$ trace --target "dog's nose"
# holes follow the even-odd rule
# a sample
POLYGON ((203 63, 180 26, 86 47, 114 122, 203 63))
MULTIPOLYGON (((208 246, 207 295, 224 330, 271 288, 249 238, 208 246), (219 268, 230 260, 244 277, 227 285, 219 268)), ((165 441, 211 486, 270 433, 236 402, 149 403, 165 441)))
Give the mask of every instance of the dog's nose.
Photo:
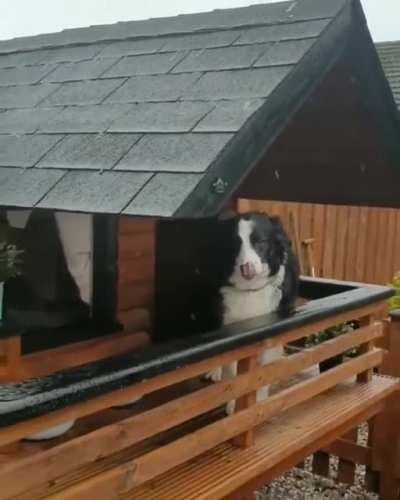
POLYGON ((254 278, 256 274, 256 270, 254 264, 250 263, 252 262, 248 262, 246 263, 241 265, 240 268, 241 273, 242 277, 248 280, 250 280, 254 278))

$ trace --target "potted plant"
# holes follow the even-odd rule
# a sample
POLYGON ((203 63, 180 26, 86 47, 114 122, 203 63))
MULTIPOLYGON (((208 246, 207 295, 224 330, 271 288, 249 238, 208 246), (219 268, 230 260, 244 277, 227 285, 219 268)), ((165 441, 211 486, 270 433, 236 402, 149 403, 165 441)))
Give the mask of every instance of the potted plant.
MULTIPOLYGON (((348 323, 343 323, 339 325, 329 328, 318 333, 312 335, 307 338, 306 343, 306 347, 310 347, 316 345, 344 334, 354 330, 355 326, 352 322, 348 323)), ((320 373, 324 372, 342 363, 345 354, 350 355, 350 356, 354 354, 352 351, 348 353, 342 353, 336 356, 327 359, 319 363, 320 373)))
POLYGON ((389 299, 389 312, 392 312, 396 310, 400 310, 400 271, 398 271, 395 275, 392 281, 389 285, 390 286, 395 289, 395 295, 389 299))
POLYGON ((22 261, 22 251, 17 248, 16 245, 12 244, 8 241, 0 241, 0 321, 3 317, 3 304, 4 284, 7 280, 20 274, 21 265, 22 261))

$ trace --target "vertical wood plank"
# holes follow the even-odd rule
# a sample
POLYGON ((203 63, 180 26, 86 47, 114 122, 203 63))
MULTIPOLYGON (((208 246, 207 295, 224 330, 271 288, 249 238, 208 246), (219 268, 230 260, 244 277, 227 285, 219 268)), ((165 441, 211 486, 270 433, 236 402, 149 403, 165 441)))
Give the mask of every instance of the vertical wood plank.
POLYGON ((299 261, 300 269, 301 273, 305 272, 304 267, 305 269, 302 253, 301 242, 299 230, 298 213, 298 204, 293 204, 290 210, 289 216, 290 226, 290 235, 292 242, 294 251, 297 256, 299 261))
POLYGON ((337 209, 336 239, 334 245, 334 250, 333 259, 334 257, 333 276, 337 279, 345 279, 345 262, 347 243, 347 239, 349 219, 349 208, 345 206, 336 207, 337 209))
POLYGON ((14 337, 6 338, 1 341, 1 349, 2 365, 1 367, 4 374, 1 378, 3 382, 18 380, 20 377, 22 371, 21 366, 21 339, 19 335, 14 337))
POLYGON ((345 258, 344 275, 346 280, 350 280, 357 281, 357 275, 356 271, 358 263, 357 247, 357 243, 359 235, 359 223, 361 208, 359 207, 349 207, 348 224, 348 231, 345 258))
POLYGON ((312 234, 314 239, 314 253, 315 257, 316 267, 317 276, 322 276, 323 270, 323 250, 325 242, 324 237, 325 218, 326 206, 319 204, 315 204, 313 207, 314 214, 313 219, 313 230, 312 234))
POLYGON ((239 198, 237 201, 237 209, 238 213, 244 213, 249 211, 252 210, 251 204, 250 200, 239 198))
MULTIPOLYGON (((252 446, 254 443, 254 431, 255 430, 251 429, 236 437, 232 440, 233 444, 240 447, 245 448, 252 446)), ((235 411, 240 411, 253 405, 256 404, 256 391, 253 391, 236 400, 235 411)), ((258 365, 257 360, 257 356, 253 356, 248 358, 243 359, 238 361, 238 375, 254 370, 258 365)))
MULTIPOLYGON (((349 484, 354 484, 355 474, 355 463, 348 460, 342 459, 344 458, 339 458, 337 480, 342 483, 349 484)), ((357 442, 358 433, 358 429, 356 428, 350 431, 343 436, 343 439, 354 442, 357 442)))
POLYGON ((313 473, 326 477, 329 475, 329 455, 323 451, 319 451, 314 454, 312 463, 312 467, 313 473))
POLYGON ((361 207, 359 215, 359 223, 356 254, 357 256, 357 260, 355 263, 355 271, 356 281, 362 282, 366 281, 365 271, 366 263, 368 230, 369 218, 369 209, 365 207, 361 207))
MULTIPOLYGON (((379 489, 379 476, 378 472, 374 470, 368 465, 365 472, 365 486, 368 490, 373 492, 378 493, 379 489)), ((369 447, 373 448, 375 440, 374 437, 374 433, 376 416, 368 421, 368 439, 367 443, 369 447)))
POLYGON ((142 329, 151 327, 149 320, 153 305, 153 299, 155 264, 156 224, 154 220, 121 217, 119 227, 118 266, 117 301, 118 320, 128 329, 135 328, 142 329))
MULTIPOLYGON (((357 381, 362 383, 366 383, 371 381, 373 376, 373 369, 369 369, 364 372, 359 373, 357 376, 357 381)), ((363 344, 359 347, 359 355, 363 355, 370 351, 374 348, 374 342, 368 342, 363 344)), ((375 322, 375 315, 371 315, 360 319, 360 327, 371 325, 375 322)))
POLYGON ((326 213, 326 219, 324 237, 324 244, 323 267, 323 277, 332 278, 334 274, 333 262, 334 256, 334 251, 336 232, 336 217, 337 207, 333 206, 328 206, 326 213))
POLYGON ((369 211, 369 217, 367 235, 366 257, 364 265, 364 281, 370 283, 374 283, 376 280, 375 268, 376 254, 378 247, 378 240, 379 218, 379 210, 375 208, 371 208, 369 211))
POLYGON ((395 273, 398 269, 400 272, 400 210, 396 210, 396 228, 395 232, 394 251, 394 265, 395 273))
POLYGON ((386 283, 390 282, 396 270, 394 261, 396 252, 400 254, 400 247, 395 248, 396 238, 396 209, 388 209, 388 226, 387 235, 386 250, 384 274, 381 280, 380 277, 380 283, 386 283))
MULTIPOLYGON (((384 412, 376 416, 372 423, 371 442, 373 449, 373 468, 379 471, 379 488, 380 498, 391 500, 398 500, 400 496, 400 398, 399 393, 394 393, 386 403, 384 412)), ((391 322, 387 324, 387 346, 388 352, 380 368, 380 374, 396 377, 400 377, 400 315, 392 313, 391 322)))
POLYGON ((387 263, 388 249, 388 231, 389 213, 388 209, 381 208, 377 210, 378 214, 378 225, 377 232, 375 249, 374 270, 374 282, 378 283, 385 279, 387 263))

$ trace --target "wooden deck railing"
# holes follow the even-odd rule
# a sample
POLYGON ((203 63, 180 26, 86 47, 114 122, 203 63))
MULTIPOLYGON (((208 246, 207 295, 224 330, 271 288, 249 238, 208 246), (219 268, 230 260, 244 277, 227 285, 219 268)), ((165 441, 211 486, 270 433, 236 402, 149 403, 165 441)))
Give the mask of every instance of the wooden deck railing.
MULTIPOLYGON (((52 498, 77 500, 95 497, 154 498, 143 493, 150 482, 180 467, 185 467, 198 457, 228 444, 232 452, 259 446, 258 428, 267 422, 277 422, 281 429, 273 443, 267 438, 270 448, 255 469, 244 470, 233 480, 216 487, 209 477, 208 486, 212 492, 200 498, 221 498, 250 483, 281 472, 283 465, 304 458, 306 453, 317 451, 326 439, 332 440, 339 436, 366 415, 370 417, 382 411, 385 400, 399 385, 391 380, 374 383, 372 373, 384 360, 385 350, 373 345, 384 335, 383 323, 375 319, 382 313, 382 302, 318 321, 251 345, 230 351, 81 403, 77 403, 36 418, 0 429, 0 498, 52 498), (265 366, 258 365, 257 358, 262 350, 286 344, 349 318, 360 321, 363 326, 352 332, 278 360, 265 366), (20 439, 72 418, 80 419, 76 428, 68 435, 54 442, 24 444, 20 439), (238 377, 207 386, 197 378, 211 369, 233 361, 240 361, 238 377), (308 377, 303 372, 322 361, 354 348, 359 349, 357 356, 326 372, 308 377), (289 378, 291 382, 281 387, 265 401, 257 403, 254 396, 256 390, 264 385, 280 384, 289 378), (289 424, 279 424, 279 418, 299 409, 298 425, 304 425, 299 437, 289 424), (133 396, 146 396, 134 409, 117 410, 112 407, 128 402, 133 396), (314 403, 322 414, 327 404, 337 412, 328 411, 323 422, 313 422, 314 403), (236 414, 226 416, 221 406, 233 399, 238 399, 236 414)), ((380 471, 387 480, 379 461, 387 453, 392 459, 392 452, 377 433, 369 448, 363 449, 344 438, 324 450, 342 454, 342 470, 352 468, 351 462, 357 457, 372 469, 380 471)), ((350 478, 350 473, 342 472, 342 478, 350 478)), ((186 485, 181 482, 174 494, 186 485)), ((226 467, 225 460, 219 465, 226 467)))
MULTIPOLYGON (((380 494, 382 498, 396 499, 400 498, 400 444, 398 435, 400 418, 400 393, 396 392, 387 402, 385 412, 375 417, 368 422, 367 441, 361 444, 359 438, 360 428, 355 428, 313 456, 313 471, 319 475, 328 476, 329 472, 329 461, 335 456, 338 460, 338 466, 337 481, 354 485, 356 465, 364 466, 364 484, 367 489, 380 494)), ((379 374, 400 377, 400 311, 391 316, 390 321, 385 321, 386 333, 384 340, 384 345, 387 350, 382 364, 379 369, 379 374)))

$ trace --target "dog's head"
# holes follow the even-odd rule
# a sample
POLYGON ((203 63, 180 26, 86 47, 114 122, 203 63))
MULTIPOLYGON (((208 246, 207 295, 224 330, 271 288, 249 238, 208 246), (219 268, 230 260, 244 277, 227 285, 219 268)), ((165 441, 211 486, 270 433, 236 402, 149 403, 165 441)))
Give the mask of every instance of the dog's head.
POLYGON ((243 290, 249 290, 261 288, 274 278, 286 261, 288 249, 290 245, 279 219, 274 217, 270 217, 264 214, 254 213, 249 213, 237 217, 235 221, 233 240, 235 258, 233 270, 228 280, 231 285, 243 290))

